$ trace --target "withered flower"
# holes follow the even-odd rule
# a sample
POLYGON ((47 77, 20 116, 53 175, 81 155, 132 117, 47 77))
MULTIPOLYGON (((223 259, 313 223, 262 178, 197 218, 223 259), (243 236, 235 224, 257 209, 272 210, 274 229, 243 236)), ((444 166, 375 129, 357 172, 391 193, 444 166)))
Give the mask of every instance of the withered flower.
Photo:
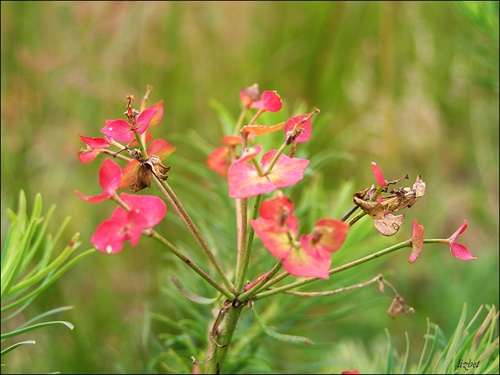
POLYGON ((137 192, 145 188, 151 186, 151 179, 153 174, 158 178, 162 180, 167 180, 167 173, 171 167, 165 167, 162 163, 160 158, 156 155, 152 155, 145 160, 142 159, 142 155, 139 150, 133 150, 130 152, 140 163, 140 164, 135 181, 130 185, 130 190, 133 192, 137 192))

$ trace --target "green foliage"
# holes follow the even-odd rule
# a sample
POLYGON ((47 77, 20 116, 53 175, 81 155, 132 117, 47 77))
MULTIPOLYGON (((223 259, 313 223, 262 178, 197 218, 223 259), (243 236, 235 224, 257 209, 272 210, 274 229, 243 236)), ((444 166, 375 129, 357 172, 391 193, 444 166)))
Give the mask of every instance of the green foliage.
MULTIPOLYGON (((391 320, 385 313, 391 300, 370 289, 306 301, 285 295, 275 302, 285 313, 275 319, 257 304, 263 323, 281 333, 310 337, 315 347, 278 342, 266 336, 248 315, 242 316, 240 329, 249 336, 236 336, 240 357, 232 359, 234 371, 332 373, 357 366, 377 372, 385 370, 369 364, 386 363, 387 337, 377 338, 386 326, 393 334, 393 344, 399 348, 402 332, 407 331, 414 349, 426 324, 422 317, 429 316, 447 335, 456 328, 450 314, 461 310, 464 300, 469 306, 498 305, 498 31, 498 2, 61 2, 6 2, 1 2, 2 176, 2 244, 6 237, 8 217, 4 208, 15 205, 21 187, 31 197, 39 190, 45 199, 65 206, 53 214, 53 221, 61 223, 68 212, 79 219, 67 224, 69 232, 79 231, 87 244, 98 223, 108 216, 109 211, 77 199, 74 190, 98 193, 97 172, 102 159, 87 165, 79 164, 75 153, 83 145, 77 134, 97 136, 106 119, 121 117, 125 94, 141 95, 147 83, 154 86, 151 102, 164 98, 167 122, 153 131, 178 147, 167 163, 172 166, 169 181, 212 246, 231 265, 235 257, 234 219, 224 181, 205 167, 206 157, 234 122, 238 107, 238 88, 258 82, 262 89, 277 90, 285 100, 284 110, 319 107, 311 144, 298 149, 299 154, 313 157, 304 185, 292 193, 306 232, 320 214, 339 218, 351 208, 352 192, 372 184, 369 161, 377 161, 389 178, 420 173, 429 184, 427 196, 409 212, 400 235, 409 238, 409 224, 416 216, 431 236, 450 235, 464 217, 470 221, 464 240, 480 259, 473 264, 461 264, 432 246, 417 263, 409 267, 406 254, 396 254, 384 267, 384 274, 417 312, 391 320), (226 113, 210 110, 221 102, 228 107, 226 113), (352 363, 352 351, 366 366, 352 363)), ((166 348, 173 357, 176 348, 185 348, 183 359, 172 361, 172 373, 191 369, 190 354, 201 360, 209 354, 196 352, 177 327, 146 319, 140 328, 143 306, 176 322, 184 318, 195 319, 188 311, 198 310, 201 315, 195 332, 208 332, 210 319, 216 319, 208 305, 193 305, 168 279, 173 274, 183 281, 183 287, 203 297, 213 298, 207 287, 184 283, 185 268, 172 256, 159 256, 154 244, 126 249, 118 257, 90 256, 92 274, 77 267, 65 283, 55 283, 30 305, 43 310, 53 291, 64 305, 78 305, 71 320, 79 330, 70 346, 59 333, 50 336, 51 344, 66 349, 46 351, 43 359, 68 373, 137 372, 170 372, 160 366, 146 366, 166 348), (160 286, 169 292, 158 296, 156 282, 165 280, 160 286), (163 341, 157 333, 176 336, 163 341), (178 308, 178 303, 187 305, 187 312, 178 308)), ((374 229, 369 221, 360 222, 349 235, 344 248, 331 261, 340 263, 389 243, 381 236, 369 238, 374 229)), ((203 256, 169 206, 168 219, 161 231, 198 262, 203 256)), ((346 271, 322 283, 322 288, 333 289, 362 281, 356 272, 346 271)), ((256 242, 251 278, 260 276, 273 263, 256 242)), ((373 262, 358 272, 378 275, 382 262, 373 262)), ((28 360, 16 366, 26 373, 32 370, 28 360)), ((194 335, 204 348, 209 338, 194 335)), ((411 350, 408 363, 415 363, 411 350)))
POLYGON ((55 209, 54 205, 48 210, 46 217, 42 216, 42 199, 40 193, 36 196, 31 215, 27 215, 27 204, 25 194, 22 190, 19 194, 18 213, 9 209, 8 213, 12 222, 6 240, 2 248, 1 271, 1 294, 2 332, 1 336, 2 346, 2 362, 4 355, 25 344, 34 344, 35 340, 26 340, 14 343, 7 347, 3 347, 4 341, 41 328, 61 324, 73 330, 73 324, 65 321, 47 321, 39 323, 34 323, 46 317, 71 309, 73 307, 62 307, 50 310, 40 314, 14 328, 11 323, 45 290, 55 282, 69 269, 84 257, 95 251, 92 249, 71 258, 75 251, 80 246, 78 233, 73 236, 68 244, 59 255, 54 255, 57 244, 69 219, 63 221, 54 237, 47 232, 48 223, 55 209))
POLYGON ((406 352, 403 356, 399 356, 392 343, 390 335, 388 333, 388 352, 386 368, 379 371, 386 374, 399 373, 430 374, 459 373, 486 374, 497 374, 499 369, 498 312, 495 306, 481 306, 466 326, 466 318, 467 310, 465 304, 459 321, 451 338, 447 340, 443 332, 438 325, 429 322, 424 345, 418 364, 409 363, 409 351, 414 349, 410 347, 410 343, 407 336, 406 352), (478 323, 483 309, 488 311, 482 322, 478 323))

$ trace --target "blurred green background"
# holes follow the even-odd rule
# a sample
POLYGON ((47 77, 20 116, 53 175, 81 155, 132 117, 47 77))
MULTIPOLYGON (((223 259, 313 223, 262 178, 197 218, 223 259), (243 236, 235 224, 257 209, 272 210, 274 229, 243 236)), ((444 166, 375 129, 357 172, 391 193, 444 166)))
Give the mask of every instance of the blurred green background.
MULTIPOLYGON (((19 189, 24 189, 30 202, 39 191, 46 206, 57 204, 53 228, 68 215, 72 217, 66 237, 80 231, 83 251, 90 246, 90 238, 98 223, 109 216, 114 206, 110 201, 95 206, 78 199, 75 190, 91 196, 100 193, 97 175, 103 157, 89 164, 78 163, 77 151, 84 146, 78 135, 98 137, 106 119, 121 118, 128 93, 141 99, 147 85, 154 86, 149 103, 164 99, 165 114, 162 124, 152 132, 178 147, 165 165, 172 165, 169 182, 202 227, 210 227, 210 218, 202 216, 205 209, 225 211, 206 198, 226 183, 209 171, 200 177, 197 172, 225 133, 213 103, 222 103, 236 119, 240 111, 239 88, 257 83, 262 90, 277 90, 284 102, 283 113, 267 118, 282 121, 299 109, 320 108, 314 139, 299 151, 316 158, 302 187, 309 196, 300 198, 300 183, 295 190, 304 214, 338 211, 338 219, 350 208, 349 195, 340 203, 339 193, 348 186, 350 195, 374 182, 369 162, 376 161, 390 180, 409 174, 411 184, 419 172, 427 185, 426 195, 406 213, 406 223, 395 238, 380 238, 368 222, 362 226, 378 239, 364 242, 365 252, 372 252, 410 237, 412 220, 417 217, 429 238, 448 238, 466 218, 470 227, 459 238, 479 260, 465 263, 451 256, 446 246, 428 245, 415 265, 407 264, 408 253, 398 253, 343 278, 340 274, 317 288, 325 290, 367 280, 382 272, 417 312, 391 320, 386 314, 391 296, 381 296, 373 289, 310 302, 297 321, 287 324, 284 315, 268 322, 281 332, 306 335, 319 344, 307 349, 265 338, 257 356, 273 372, 332 372, 361 366, 360 346, 375 357, 374 347, 384 347, 384 328, 403 344, 406 331, 418 355, 428 316, 450 336, 465 302, 471 314, 482 304, 498 304, 499 207, 498 2, 1 2, 1 204, 3 245, 8 225, 7 208, 16 209, 19 189), (352 362, 334 363, 353 342, 358 349, 348 350, 352 362)), ((145 326, 144 312, 148 310, 183 319, 163 289, 175 289, 166 276, 187 273, 175 257, 163 254, 152 240, 143 239, 136 249, 127 244, 119 255, 96 254, 83 260, 31 306, 33 315, 57 306, 72 305, 75 309, 60 316, 76 325, 74 332, 54 327, 34 335, 38 345, 20 348, 6 357, 7 372, 124 373, 153 371, 147 364, 151 357, 149 339, 170 328, 145 326)), ((169 240, 188 250, 193 243, 170 209, 161 230, 169 240)), ((209 241, 234 230, 231 221, 209 241)), ((295 297, 285 296, 286 301, 297 304, 295 297)), ((310 217, 311 225, 321 217, 310 217)))

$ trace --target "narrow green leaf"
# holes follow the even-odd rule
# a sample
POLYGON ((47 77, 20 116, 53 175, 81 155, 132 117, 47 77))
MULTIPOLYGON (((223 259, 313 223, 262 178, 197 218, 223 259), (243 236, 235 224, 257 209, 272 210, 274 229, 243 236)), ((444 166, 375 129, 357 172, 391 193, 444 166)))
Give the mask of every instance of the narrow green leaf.
POLYGON ((30 293, 10 304, 6 306, 2 306, 0 310, 3 313, 23 303, 27 300, 39 294, 48 287, 54 282, 65 272, 70 268, 77 262, 82 258, 96 251, 94 248, 92 248, 81 254, 72 259, 62 267, 55 273, 45 280, 44 283, 30 293))
POLYGON ((256 311, 255 307, 251 309, 254 317, 256 321, 263 331, 269 336, 275 339, 282 341, 294 343, 301 343, 309 345, 314 345, 314 342, 309 339, 305 337, 288 335, 279 333, 274 331, 265 325, 259 317, 256 311))
POLYGON ((33 340, 27 340, 15 344, 5 349, 0 352, 0 356, 2 356, 8 353, 18 347, 22 345, 30 344, 34 344, 37 343, 33 340))
POLYGON ((41 328, 49 326, 61 324, 66 326, 72 330, 74 328, 73 324, 70 323, 65 321, 50 321, 29 326, 13 331, 6 333, 2 333, 0 337, 1 337, 2 340, 9 338, 28 332, 41 328))
POLYGON ((201 304, 210 304, 214 303, 217 299, 216 297, 214 298, 207 298, 199 296, 185 289, 178 279, 173 276, 169 276, 172 281, 182 294, 192 301, 201 304))

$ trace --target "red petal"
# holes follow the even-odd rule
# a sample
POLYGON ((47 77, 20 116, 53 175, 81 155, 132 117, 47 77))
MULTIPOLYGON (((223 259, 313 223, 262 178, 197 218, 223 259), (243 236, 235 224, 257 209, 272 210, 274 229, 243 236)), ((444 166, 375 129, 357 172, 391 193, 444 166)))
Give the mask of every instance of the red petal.
POLYGON ((285 195, 281 194, 276 198, 265 200, 261 205, 259 212, 260 216, 266 219, 274 221, 278 226, 285 227, 292 229, 287 222, 289 217, 293 216, 292 213, 294 208, 294 204, 285 195))
MULTIPOLYGON (((259 218, 254 220, 250 220, 250 223, 255 232, 261 240, 265 248, 275 257, 282 259, 287 257, 292 249, 292 246, 286 230, 277 230, 275 222, 271 220, 267 220, 262 218, 259 218)), ((292 237, 296 237, 297 230, 292 231, 292 237)), ((297 225, 298 227, 298 220, 297 225)))
POLYGON ((92 161, 96 158, 99 153, 99 151, 93 150, 82 150, 78 152, 78 157, 81 163, 88 163, 92 161))
POLYGON ((78 191, 76 191, 76 194, 82 199, 91 203, 98 203, 111 197, 110 196, 110 195, 106 193, 103 193, 96 196, 86 196, 82 194, 78 191))
POLYGON ((295 116, 286 121, 284 130, 285 136, 289 132, 293 131, 296 126, 297 126, 303 130, 300 135, 296 138, 295 142, 300 143, 305 142, 309 140, 311 135, 312 129, 310 114, 301 115, 295 116), (308 120, 301 124, 300 123, 303 119, 307 118, 308 116, 309 118, 308 120))
POLYGON ((128 143, 135 137, 130 129, 130 125, 125 120, 121 119, 115 120, 106 120, 106 126, 100 131, 105 135, 117 141, 128 143))
POLYGON ((282 106, 282 102, 280 97, 277 93, 276 91, 264 91, 262 94, 263 108, 271 112, 277 112, 281 110, 282 106))
POLYGON ((163 101, 164 100, 160 100, 160 101, 156 103, 149 107, 151 109, 155 109, 156 111, 149 124, 150 127, 154 127, 159 125, 161 122, 164 114, 163 101))
POLYGON ((124 189, 130 186, 131 183, 136 179, 138 170, 140 164, 137 160, 133 159, 125 165, 124 169, 123 169, 121 182, 119 188, 124 189))
MULTIPOLYGON (((297 158, 291 158, 286 155, 281 154, 273 168, 271 173, 267 176, 274 184, 276 188, 280 188, 290 186, 301 180, 304 176, 304 172, 309 163, 309 160, 297 158)), ((277 152, 276 150, 270 150, 262 157, 262 169, 266 170, 277 152)))
POLYGON ((246 198, 273 191, 278 188, 271 182, 267 176, 260 177, 255 167, 245 162, 241 162, 237 161, 233 162, 229 168, 228 173, 229 196, 232 198, 246 198))
POLYGON ((282 261, 283 266, 287 272, 288 272, 292 275, 299 277, 315 277, 328 279, 329 275, 328 271, 331 263, 330 257, 318 257, 305 250, 299 249, 293 249, 287 258, 282 261))
POLYGON ((115 162, 111 159, 105 159, 100 169, 99 174, 99 183, 103 190, 110 196, 114 194, 119 187, 122 176, 122 172, 120 166, 115 162))
POLYGON ((148 127, 153 117, 156 113, 158 109, 154 108, 151 107, 144 110, 144 111, 140 113, 137 119, 137 133, 140 134, 144 133, 148 127))
POLYGON ((108 141, 104 138, 97 138, 87 137, 80 135, 79 135, 83 142, 84 142, 90 147, 93 149, 102 148, 108 148, 110 145, 108 141))
POLYGON ((464 220, 462 224, 457 230, 449 239, 450 243, 453 244, 458 236, 466 230, 467 226, 467 220, 464 220))
POLYGON ((459 243, 451 243, 450 246, 450 250, 453 255, 458 258, 462 260, 476 260, 477 258, 473 256, 467 248, 463 245, 459 243))
POLYGON ((332 253, 340 249, 346 238, 349 228, 349 224, 338 220, 326 218, 327 219, 322 219, 317 222, 314 228, 314 234, 319 235, 319 239, 316 243, 316 246, 320 247, 324 251, 332 253))
POLYGON ((377 182, 380 186, 385 186, 387 185, 387 181, 384 178, 382 172, 380 168, 375 162, 371 162, 371 163, 373 174, 377 182))
POLYGON ((119 252, 123 248, 123 244, 125 240, 125 236, 122 230, 124 224, 116 220, 109 219, 104 221, 98 226, 91 239, 91 243, 100 251, 109 254, 113 254, 119 252))
POLYGON ((230 149, 226 146, 221 146, 213 151, 209 156, 207 160, 207 164, 209 168, 213 170, 217 173, 222 176, 226 176, 229 168, 230 162, 230 149))
POLYGON ((176 147, 171 145, 170 143, 163 139, 155 139, 147 149, 148 155, 154 155, 158 156, 162 161, 175 151, 176 147))
POLYGON ((133 195, 122 193, 120 196, 123 201, 133 210, 139 211, 146 219, 148 227, 153 227, 159 223, 162 220, 166 213, 166 204, 159 198, 155 196, 139 195, 133 195))
POLYGON ((413 263, 416 261, 420 254, 423 246, 424 234, 424 228, 422 225, 418 225, 417 219, 414 219, 413 225, 412 228, 412 239, 411 237, 412 245, 412 251, 408 260, 409 263, 413 263))

